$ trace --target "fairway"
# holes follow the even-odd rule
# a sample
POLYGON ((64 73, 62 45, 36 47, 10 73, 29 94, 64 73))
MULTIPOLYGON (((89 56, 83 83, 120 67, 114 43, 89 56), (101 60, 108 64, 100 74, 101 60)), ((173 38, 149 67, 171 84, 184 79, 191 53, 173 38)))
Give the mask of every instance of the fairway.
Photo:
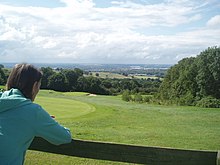
MULTIPOLYGON (((73 92, 65 93, 45 90, 40 92, 35 102, 38 103, 52 115, 56 116, 55 120, 59 122, 70 129, 72 133, 73 139, 92 140, 96 141, 111 142, 129 144, 175 148, 184 149, 209 150, 213 150, 215 151, 220 149, 220 109, 204 108, 181 106, 166 106, 146 104, 141 104, 122 101, 120 96, 102 96, 104 95, 91 96, 86 93, 77 93, 73 92)), ((124 164, 122 163, 110 162, 57 155, 33 151, 28 151, 26 158, 25 165, 46 164, 44 165, 55 164, 62 164, 66 165, 73 164, 124 164)))

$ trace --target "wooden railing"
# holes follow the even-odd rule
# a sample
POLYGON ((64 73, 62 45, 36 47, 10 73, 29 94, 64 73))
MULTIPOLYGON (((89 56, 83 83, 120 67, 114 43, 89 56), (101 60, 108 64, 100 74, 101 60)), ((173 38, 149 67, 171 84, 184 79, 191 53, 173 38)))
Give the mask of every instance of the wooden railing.
POLYGON ((140 164, 159 165, 220 165, 219 159, 220 155, 220 152, 208 151, 185 150, 165 148, 151 147, 139 146, 120 144, 89 141, 77 140, 72 140, 72 142, 68 144, 58 145, 60 146, 53 145, 41 138, 35 138, 31 145, 29 149, 51 153, 59 154, 77 157, 88 158, 113 161, 123 162, 140 164))

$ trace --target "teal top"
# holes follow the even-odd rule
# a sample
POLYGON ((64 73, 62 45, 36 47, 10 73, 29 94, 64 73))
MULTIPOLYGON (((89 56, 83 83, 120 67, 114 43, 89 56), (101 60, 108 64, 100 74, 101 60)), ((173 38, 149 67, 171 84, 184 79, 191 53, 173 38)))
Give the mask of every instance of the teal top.
POLYGON ((53 144, 58 145, 71 142, 71 135, 69 129, 66 128, 58 124, 42 107, 37 104, 33 103, 30 99, 25 98, 21 92, 17 89, 12 89, 0 94, 0 165, 21 165, 24 163, 24 159, 26 151, 29 147, 32 141, 35 136, 44 138, 48 141, 53 144))

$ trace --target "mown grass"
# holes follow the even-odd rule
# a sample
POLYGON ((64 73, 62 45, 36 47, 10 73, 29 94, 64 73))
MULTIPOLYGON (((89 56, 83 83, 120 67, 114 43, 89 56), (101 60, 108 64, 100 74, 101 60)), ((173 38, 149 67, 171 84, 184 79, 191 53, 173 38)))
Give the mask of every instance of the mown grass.
MULTIPOLYGON (((103 141, 151 146, 167 147, 188 149, 207 150, 220 150, 220 109, 207 109, 195 107, 166 106, 131 103, 123 102, 120 97, 114 96, 90 96, 86 93, 62 93, 51 91, 41 91, 36 101, 48 110, 52 114, 56 116, 56 120, 65 126, 70 128, 75 139, 103 141)), ((121 164, 119 163, 77 158, 32 151, 28 151, 26 162, 27 165, 32 164, 121 164)))
POLYGON ((85 115, 94 111, 95 111, 95 108, 91 105, 79 101, 66 99, 62 98, 54 98, 50 97, 50 98, 43 96, 36 98, 36 102, 37 102, 52 115, 53 115, 57 118, 55 119, 58 120, 61 122, 66 122, 67 120, 71 120, 70 121, 74 118, 78 117, 79 116, 85 115))
POLYGON ((5 86, 1 85, 0 84, 0 89, 5 89, 5 86))

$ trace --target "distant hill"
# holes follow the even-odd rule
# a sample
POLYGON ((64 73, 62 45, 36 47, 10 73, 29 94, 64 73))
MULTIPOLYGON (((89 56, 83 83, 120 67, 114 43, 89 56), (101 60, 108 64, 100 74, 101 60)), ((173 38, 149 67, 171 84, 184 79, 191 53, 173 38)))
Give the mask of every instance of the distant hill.
MULTIPOLYGON (((171 67, 173 65, 169 64, 83 64, 65 63, 34 63, 32 64, 38 67, 44 67, 59 68, 68 69, 79 68, 86 71, 110 71, 127 70, 136 70, 159 69, 167 69, 171 67)), ((17 63, 2 63, 5 67, 6 68, 11 68, 17 63)))

